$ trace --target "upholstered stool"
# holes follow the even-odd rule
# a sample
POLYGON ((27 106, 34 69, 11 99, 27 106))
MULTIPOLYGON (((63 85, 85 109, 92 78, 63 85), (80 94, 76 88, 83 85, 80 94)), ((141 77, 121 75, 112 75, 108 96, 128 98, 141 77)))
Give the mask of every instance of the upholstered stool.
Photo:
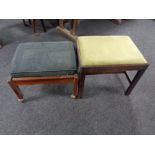
POLYGON ((78 37, 77 42, 78 53, 79 63, 80 74, 79 85, 79 97, 82 97, 83 93, 85 77, 87 75, 98 74, 119 73, 123 73, 126 75, 127 79, 129 82, 129 86, 125 93, 127 95, 129 95, 136 84, 148 66, 149 65, 141 53, 131 39, 127 36, 80 36, 82 37, 78 37), (131 81, 126 71, 130 71, 128 70, 135 70, 138 72, 137 73, 133 79, 131 81))
POLYGON ((45 84, 56 83, 68 83, 72 82, 74 85, 74 89, 72 97, 76 98, 78 91, 78 80, 77 71, 76 56, 74 48, 73 43, 69 41, 64 41, 62 42, 44 42, 28 43, 24 43, 20 44, 17 48, 14 56, 12 60, 10 76, 10 78, 8 81, 9 84, 16 94, 18 98, 19 101, 23 101, 23 95, 21 91, 18 86, 21 85, 45 84))

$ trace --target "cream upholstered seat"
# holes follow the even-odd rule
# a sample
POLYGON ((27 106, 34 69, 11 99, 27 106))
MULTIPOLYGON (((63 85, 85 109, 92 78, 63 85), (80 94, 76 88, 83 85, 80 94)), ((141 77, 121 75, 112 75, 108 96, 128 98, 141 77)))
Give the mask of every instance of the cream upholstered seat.
POLYGON ((77 43, 79 48, 79 59, 81 66, 100 66, 107 65, 130 64, 146 64, 147 62, 141 53, 133 42, 130 38, 129 36, 80 36, 82 37, 78 37, 77 43))

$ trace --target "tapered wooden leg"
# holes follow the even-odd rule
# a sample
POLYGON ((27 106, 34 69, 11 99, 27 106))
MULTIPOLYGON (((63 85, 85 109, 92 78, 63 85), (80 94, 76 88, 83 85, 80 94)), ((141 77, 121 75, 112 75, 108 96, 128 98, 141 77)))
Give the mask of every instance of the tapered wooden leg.
POLYGON ((44 24, 44 20, 42 18, 40 21, 43 28, 44 32, 46 32, 46 28, 44 24))
POLYGON ((137 83, 141 77, 144 73, 146 69, 142 70, 141 70, 137 72, 134 78, 131 82, 129 86, 125 92, 125 95, 130 95, 130 94, 137 83))
POLYGON ((78 78, 74 78, 74 84, 73 91, 73 95, 71 95, 71 98, 77 98, 78 96, 78 78))
POLYGON ((18 98, 18 101, 21 102, 23 101, 23 94, 18 86, 14 84, 12 80, 9 80, 8 83, 12 89, 15 93, 18 98))
POLYGON ((78 98, 82 98, 83 97, 84 87, 85 79, 85 75, 83 75, 81 74, 79 78, 78 87, 79 89, 78 94, 78 98))

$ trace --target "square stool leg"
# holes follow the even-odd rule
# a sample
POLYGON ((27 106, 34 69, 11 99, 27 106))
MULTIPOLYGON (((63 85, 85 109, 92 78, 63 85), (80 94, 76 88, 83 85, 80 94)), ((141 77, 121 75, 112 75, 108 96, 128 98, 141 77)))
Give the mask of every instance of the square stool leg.
POLYGON ((22 102, 24 100, 23 96, 24 96, 22 92, 19 87, 15 84, 14 83, 12 80, 8 80, 8 83, 16 95, 18 99, 19 102, 22 102))
POLYGON ((79 89, 78 98, 82 98, 83 97, 84 87, 85 79, 85 75, 84 74, 80 74, 79 79, 78 86, 79 84, 79 89))
POLYGON ((78 96, 78 77, 75 77, 73 83, 73 95, 72 93, 71 98, 77 98, 78 96))
POLYGON ((129 86, 125 92, 125 95, 128 95, 126 96, 130 95, 130 94, 136 85, 137 83, 140 79, 144 73, 147 67, 145 69, 137 71, 136 75, 135 76, 131 82, 129 86))

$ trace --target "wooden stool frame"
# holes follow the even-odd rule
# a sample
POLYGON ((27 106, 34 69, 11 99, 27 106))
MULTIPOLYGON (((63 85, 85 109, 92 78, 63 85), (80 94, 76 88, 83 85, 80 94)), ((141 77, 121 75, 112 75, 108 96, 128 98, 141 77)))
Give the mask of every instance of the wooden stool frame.
POLYGON ((24 96, 22 92, 19 87, 21 85, 28 85, 43 84, 60 83, 73 83, 73 94, 71 96, 72 98, 76 98, 78 95, 78 75, 76 74, 72 75, 55 76, 38 77, 26 77, 14 78, 10 77, 8 80, 8 83, 12 89, 15 93, 17 97, 19 102, 22 102, 24 100, 24 96))
MULTIPOLYGON (((79 88, 79 93, 78 97, 81 98, 83 97, 84 88, 85 78, 88 75, 105 74, 107 74, 124 73, 129 83, 129 85, 126 91, 125 90, 125 95, 130 95, 130 94, 137 83, 140 79, 143 74, 149 65, 148 63, 146 64, 132 64, 112 65, 94 66, 85 67, 81 65, 79 61, 78 60, 79 68, 79 84, 78 82, 79 88), (135 76, 132 80, 130 79, 127 73, 127 71, 137 71, 136 75, 135 76)), ((78 59, 79 57, 79 47, 77 43, 77 49, 78 59)))

